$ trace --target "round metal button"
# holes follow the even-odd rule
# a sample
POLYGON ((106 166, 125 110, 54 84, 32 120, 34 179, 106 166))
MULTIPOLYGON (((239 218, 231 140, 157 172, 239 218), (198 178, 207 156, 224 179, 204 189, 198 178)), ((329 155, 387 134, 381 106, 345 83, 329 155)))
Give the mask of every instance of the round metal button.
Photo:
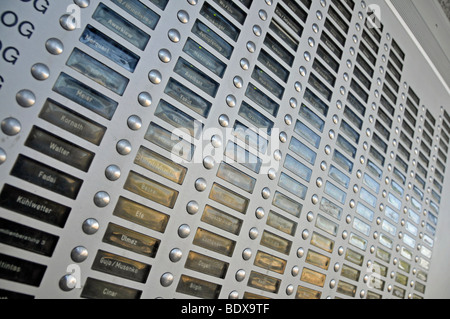
POLYGON ((203 163, 203 164, 206 169, 210 169, 214 168, 215 164, 215 161, 213 157, 212 156, 208 156, 204 158, 203 163))
POLYGON ((259 232, 257 228, 254 227, 250 229, 249 234, 250 239, 254 240, 254 239, 258 238, 259 232))
POLYGON ((241 269, 236 272, 235 277, 236 281, 241 282, 245 279, 246 274, 245 270, 241 269))
POLYGON ((246 248, 246 250, 245 248, 242 254, 243 259, 245 260, 249 260, 252 256, 252 250, 250 248, 246 248))
POLYGON ((138 102, 139 102, 141 106, 146 107, 147 107, 151 106, 152 102, 152 96, 147 92, 143 92, 139 94, 138 98, 138 102))
POLYGON ((207 183, 205 179, 204 178, 200 178, 195 181, 195 187, 197 191, 201 192, 205 191, 207 187, 207 183))
POLYGON ((117 181, 121 176, 121 168, 116 165, 111 165, 106 168, 105 173, 106 178, 111 181, 117 181))
POLYGON ((232 291, 229 295, 229 299, 233 300, 235 299, 239 299, 239 293, 236 291, 232 291))
POLYGON ((77 246, 79 247, 75 247, 71 252, 71 259, 75 262, 80 263, 84 261, 88 258, 88 249, 82 246, 77 246))
POLYGON ((32 76, 37 80, 42 81, 47 80, 50 76, 50 70, 47 65, 46 65, 42 63, 37 63, 32 66, 31 71, 32 76))
POLYGON ((60 279, 59 284, 60 289, 66 292, 70 291, 76 288, 77 284, 77 280, 76 277, 70 274, 67 274, 60 279))
POLYGON ((168 37, 173 43, 177 43, 181 40, 181 36, 179 31, 175 29, 170 29, 168 32, 168 37))
POLYGON ((229 117, 227 115, 223 114, 219 117, 219 124, 223 127, 228 127, 230 123, 229 117))
POLYGON ((234 76, 233 82, 234 86, 239 89, 243 87, 243 80, 240 76, 236 76, 235 78, 234 76))
POLYGON ((90 0, 74 0, 74 3, 78 5, 81 8, 87 8, 90 4, 90 0))
POLYGON ((121 155, 125 155, 123 156, 130 154, 132 150, 132 146, 131 143, 127 140, 121 140, 117 143, 116 148, 117 152, 121 155))
POLYGON ((265 215, 265 211, 262 207, 258 207, 260 208, 257 208, 255 212, 255 216, 259 219, 262 219, 265 215))
POLYGON ((169 254, 169 259, 173 262, 177 262, 181 260, 182 256, 183 255, 181 250, 177 248, 175 248, 171 250, 169 254))
POLYGON ((6 162, 7 156, 6 152, 1 148, 0 149, 0 165, 6 162))
POLYGON ((110 196, 107 192, 101 191, 97 193, 96 193, 94 197, 94 202, 97 207, 102 208, 103 208, 109 205, 111 200, 110 196))
POLYGON ((33 106, 36 102, 36 98, 35 94, 32 91, 26 89, 19 91, 16 95, 16 100, 19 105, 26 108, 33 106))
POLYGON ((128 118, 127 123, 128 126, 131 130, 136 131, 140 130, 142 127, 142 121, 140 117, 136 115, 133 115, 128 118))
POLYGON ((171 61, 172 57, 171 52, 169 50, 165 49, 162 49, 158 52, 158 56, 161 61, 165 63, 169 63, 171 61))
POLYGON ((184 10, 180 10, 179 12, 178 10, 177 16, 179 21, 184 24, 188 23, 190 18, 188 12, 187 12, 184 10))
POLYGON ((264 199, 268 199, 271 195, 271 192, 269 188, 265 187, 262 191, 261 194, 264 199))
POLYGON ((195 201, 191 201, 187 204, 186 208, 187 212, 191 215, 195 215, 199 210, 199 204, 195 201))
POLYGON ((97 220, 92 218, 85 220, 82 225, 82 228, 85 234, 89 235, 93 235, 98 231, 100 226, 97 220))
POLYGON ((61 27, 68 31, 72 31, 76 29, 77 27, 77 22, 75 18, 71 15, 70 14, 66 14, 62 16, 61 15, 60 21, 59 19, 61 27))
POLYGON ((189 225, 184 224, 179 227, 178 232, 179 237, 184 239, 185 238, 189 237, 190 233, 191 233, 191 229, 189 225))
POLYGON ((174 279, 174 275, 171 273, 167 272, 162 275, 160 279, 160 282, 163 287, 168 287, 173 283, 174 279))
POLYGON ((45 46, 48 52, 53 55, 59 55, 63 53, 64 51, 64 46, 61 40, 54 38, 52 38, 47 40, 45 46))
POLYGON ((16 119, 11 117, 4 119, 1 123, 1 129, 3 133, 9 136, 14 136, 20 133, 20 132, 22 128, 21 123, 16 119))
POLYGON ((162 74, 157 70, 151 70, 149 73, 148 77, 151 83, 152 82, 154 84, 160 84, 162 81, 162 74))

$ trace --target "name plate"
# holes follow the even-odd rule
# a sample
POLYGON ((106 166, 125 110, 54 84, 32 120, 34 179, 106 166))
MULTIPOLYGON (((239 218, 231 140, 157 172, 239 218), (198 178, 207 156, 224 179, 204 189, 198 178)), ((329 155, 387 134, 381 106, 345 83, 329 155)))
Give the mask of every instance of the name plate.
POLYGON ((280 38, 291 48, 295 51, 297 51, 299 45, 299 41, 296 39, 285 29, 276 21, 272 20, 271 24, 269 26, 270 30, 273 32, 280 38))
POLYGON ((260 84, 266 89, 270 92, 276 97, 281 100, 283 97, 285 90, 286 89, 282 86, 264 71, 259 67, 256 65, 252 74, 252 78, 260 84))
POLYGON ((287 25, 293 30, 295 34, 301 37, 303 32, 303 28, 300 23, 298 23, 296 19, 289 14, 287 10, 283 8, 280 4, 278 4, 275 10, 275 14, 287 25))
POLYGON ((318 213, 315 226, 320 229, 334 236, 336 236, 338 231, 339 225, 326 218, 319 214, 318 213))
POLYGON ((334 87, 336 82, 336 77, 317 59, 315 59, 313 65, 313 69, 328 83, 332 86, 334 87))
POLYGON ((320 204, 320 210, 337 219, 338 220, 340 220, 343 212, 343 209, 333 203, 324 197, 323 197, 320 204))
POLYGON ((291 67, 292 67, 295 59, 293 55, 286 49, 269 33, 268 33, 264 41, 264 44, 269 48, 284 62, 291 67))
MULTIPOLYGON (((355 281, 359 281, 360 276, 361 272, 358 270, 348 266, 349 265, 344 264, 342 267, 341 276, 342 276, 355 281)), ((376 272, 375 270, 374 272, 376 272)))
POLYGON ((179 282, 176 290, 177 292, 193 296, 198 298, 209 299, 218 299, 222 288, 222 286, 206 281, 191 277, 190 276, 182 275, 179 282))
POLYGON ((294 236, 297 228, 297 223, 294 222, 284 217, 283 216, 272 211, 270 211, 267 219, 266 224, 272 227, 289 235, 294 236))
POLYGON ((213 7, 206 2, 205 2, 200 12, 200 14, 210 21, 213 25, 229 37, 234 41, 237 41, 241 31, 218 11, 213 7))
POLYGON ((305 199, 308 188, 294 179, 284 173, 281 173, 278 185, 284 189, 297 196, 301 198, 301 199, 305 199))
POLYGON ((64 196, 75 200, 83 183, 83 181, 77 178, 31 159, 20 154, 11 172, 11 175, 64 196))
POLYGON ((248 86, 246 93, 246 96, 256 103, 260 106, 270 114, 276 118, 280 107, 280 105, 274 101, 268 96, 251 83, 248 86))
POLYGON ((328 64, 333 71, 338 72, 339 68, 339 64, 328 52, 328 51, 323 48, 322 45, 319 44, 317 52, 317 54, 324 62, 328 64))
MULTIPOLYGON (((306 262, 312 265, 316 266, 325 270, 328 270, 330 263, 330 258, 321 254, 318 253, 311 250, 308 250, 307 256, 306 258, 306 262)), ((358 280, 357 278, 356 281, 358 280)))
POLYGON ((187 172, 186 168, 166 158, 161 155, 142 146, 141 146, 135 159, 134 163, 151 171, 176 183, 182 185, 186 176, 187 172))
POLYGON ((289 255, 292 246, 292 242, 286 239, 274 234, 264 230, 261 240, 260 244, 264 246, 286 255, 289 255))
POLYGON ((178 192, 155 181, 149 179, 135 172, 131 171, 123 188, 134 193, 150 200, 160 204, 166 207, 173 208, 178 196, 178 192))
POLYGON ((200 138, 204 125, 192 117, 178 109, 164 100, 161 99, 155 112, 154 115, 175 127, 187 133, 196 139, 200 138))
POLYGON ((314 165, 317 157, 317 154, 304 144, 294 137, 292 137, 290 142, 289 149, 290 150, 305 160, 312 165, 314 165))
POLYGON ((39 115, 39 117, 79 137, 96 145, 100 145, 106 131, 106 127, 94 122, 87 118, 71 110, 52 100, 48 99, 45 103, 39 115))
MULTIPOLYGON (((306 22, 306 20, 308 15, 306 11, 295 1, 291 0, 283 0, 283 1, 287 6, 287 7, 291 9, 293 13, 294 13, 302 20, 300 21, 306 22)), ((309 8, 308 4, 305 4, 305 0, 302 0, 303 3, 309 8)))
POLYGON ((337 292, 348 296, 353 297, 356 295, 357 287, 346 282, 340 281, 339 280, 336 290, 337 292))
POLYGON ((294 130, 296 133, 317 149, 319 146, 321 141, 321 137, 303 123, 299 121, 297 121, 294 130))
POLYGON ((151 266, 143 263, 120 256, 110 253, 105 251, 99 250, 92 265, 92 269, 98 271, 115 276, 123 278, 142 283, 146 283, 150 270, 151 270, 151 266))
POLYGON ((64 73, 61 73, 56 82, 53 88, 54 91, 58 93, 91 111, 109 120, 111 120, 119 104, 110 98, 91 88, 79 81, 64 73))
POLYGON ((322 294, 320 291, 318 291, 308 288, 302 286, 298 286, 298 288, 295 299, 320 299, 322 294))
POLYGON ((93 15, 92 18, 107 28, 132 44, 138 48, 144 50, 150 40, 150 36, 126 20, 121 16, 106 6, 100 3, 93 15))
POLYGON ((345 259, 361 267, 364 261, 364 256, 350 249, 348 249, 346 250, 345 259))
POLYGON ((46 256, 51 257, 57 244, 59 237, 33 228, 0 218, 0 242, 4 244, 12 246, 46 256))
POLYGON ((205 274, 213 276, 219 278, 224 279, 226 275, 229 265, 229 263, 224 262, 214 258, 207 256, 191 251, 190 251, 186 261, 185 268, 189 269, 205 274))
POLYGON ((232 46, 226 41, 216 33, 213 31, 199 20, 196 21, 192 29, 192 33, 196 35, 215 50, 229 60, 234 50, 233 46, 232 46))
POLYGON ((249 279, 247 284, 250 288, 251 287, 273 293, 278 293, 281 284, 281 280, 267 275, 262 274, 258 272, 252 271, 249 277, 249 279))
POLYGON ((253 0, 239 0, 239 2, 241 2, 243 4, 249 9, 252 4, 253 0))
POLYGON ((323 287, 326 279, 326 275, 320 273, 304 267, 300 280, 320 287, 323 287))
POLYGON ((0 253, 0 279, 11 281, 36 287, 39 287, 45 273, 47 266, 39 264, 25 260, 13 257, 0 253))
POLYGON ((127 71, 134 72, 140 59, 140 57, 117 42, 107 36, 90 25, 88 25, 80 38, 80 42, 86 45, 97 52, 101 54, 115 63, 127 70, 127 71))
POLYGON ((90 277, 86 279, 86 282, 81 293, 81 298, 92 299, 115 299, 119 300, 132 299, 141 299, 142 291, 111 283, 95 279, 90 277))
POLYGON ((314 232, 312 236, 311 237, 311 244, 330 253, 333 251, 334 247, 334 241, 330 240, 330 239, 319 234, 315 232, 314 232))
POLYGON ((274 126, 274 123, 265 116, 263 115, 258 111, 252 107, 247 103, 243 101, 238 114, 243 118, 250 122, 252 124, 257 128, 262 130, 266 130, 268 135, 271 135, 271 132, 274 126))
POLYGON ((207 68, 219 77, 223 78, 227 65, 221 61, 214 55, 209 52, 204 48, 196 42, 189 37, 184 47, 183 51, 207 68))
POLYGON ((155 144, 177 156, 178 156, 187 161, 191 161, 194 153, 195 146, 179 137, 175 135, 171 132, 152 122, 149 126, 148 130, 144 138, 155 144))
POLYGON ((253 130, 236 120, 234 125, 232 134, 240 140, 244 142, 249 146, 255 149, 264 154, 267 152, 268 145, 268 141, 253 130))
POLYGON ((222 8, 232 17, 242 25, 244 24, 247 14, 238 6, 233 2, 230 2, 226 0, 214 0, 214 2, 220 6, 222 8))
MULTIPOLYGON (((340 59, 342 58, 343 51, 342 50, 333 40, 327 33, 323 32, 321 36, 321 41, 340 59)), ((362 51, 363 53, 365 52, 363 51, 362 51)))
POLYGON ((199 227, 194 238, 193 244, 229 257, 232 257, 235 248, 236 242, 232 240, 216 234, 199 227))
POLYGON ((0 206, 4 208, 51 225, 58 226, 56 227, 64 228, 69 215, 72 209, 70 208, 42 197, 20 189, 10 185, 5 184, 0 195, 0 206))
POLYGON ((263 49, 260 53, 258 57, 258 61, 278 77, 284 82, 286 83, 288 79, 290 74, 288 70, 286 69, 277 61, 269 54, 263 49))
POLYGON ((272 203, 272 205, 281 209, 296 217, 300 217, 301 212, 303 208, 302 204, 295 201, 281 193, 277 191, 274 196, 272 203))
POLYGON ((256 184, 256 179, 248 175, 228 164, 224 162, 222 162, 219 168, 216 176, 240 188, 245 191, 249 192, 252 195, 254 188, 256 184))
POLYGON ((284 274, 285 268, 286 270, 287 261, 261 251, 258 251, 255 258, 254 265, 280 274, 284 274))
POLYGON ((333 93, 332 92, 329 88, 324 85, 314 73, 311 73, 309 78, 308 83, 328 101, 330 101, 333 93))
POLYGON ((214 226, 221 229, 229 232, 235 235, 239 235, 242 225, 243 221, 235 217, 224 212, 207 205, 202 216, 201 221, 214 226))
POLYGON ((160 240, 154 238, 131 230, 115 224, 109 223, 102 241, 104 242, 120 248, 124 249, 149 257, 153 258, 156 256, 158 249, 160 245, 160 240))
POLYGON ((212 107, 212 103, 208 101, 179 82, 172 78, 171 77, 164 92, 177 101, 188 107, 190 109, 205 118, 208 118, 208 116, 212 107))
POLYGON ((248 199, 232 191, 216 183, 214 183, 210 193, 209 198, 217 202, 237 211, 243 214, 245 214, 247 210, 249 203, 248 199))
POLYGON ((94 158, 95 154, 68 141, 62 139, 57 136, 35 126, 34 126, 28 138, 25 143, 25 145, 35 150, 51 157, 83 171, 87 172, 94 158))
MULTIPOLYGON (((114 3, 128 13, 144 24, 151 29, 154 30, 161 17, 152 10, 138 0, 110 0, 114 3)), ((158 2, 158 5, 163 11, 168 1, 169 0, 160 1, 153 0, 152 3, 158 2)))
POLYGON ((185 79, 212 97, 215 97, 217 93, 220 86, 218 82, 217 82, 184 59, 180 57, 176 65, 175 64, 174 72, 178 74, 185 79))
POLYGON ((82 74, 99 84, 105 87, 118 95, 122 96, 129 82, 128 79, 87 54, 76 48, 75 48, 68 60, 66 64, 67 65, 82 74))
POLYGON ((120 197, 118 202, 113 213, 116 216, 161 233, 164 233, 170 218, 170 216, 157 211, 130 200, 123 197, 120 197))

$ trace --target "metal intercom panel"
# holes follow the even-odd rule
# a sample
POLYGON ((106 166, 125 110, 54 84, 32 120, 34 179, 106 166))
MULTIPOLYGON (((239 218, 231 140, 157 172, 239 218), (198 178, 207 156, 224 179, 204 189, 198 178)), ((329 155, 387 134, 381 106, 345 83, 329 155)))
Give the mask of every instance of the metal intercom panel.
POLYGON ((3 0, 0 4, 0 292, 1 298, 114 298, 121 299, 188 298, 222 299, 261 298, 287 299, 316 298, 422 298, 446 295, 433 282, 450 282, 443 269, 448 235, 449 173, 446 168, 450 138, 449 91, 444 68, 437 67, 399 13, 402 1, 312 0, 3 0))

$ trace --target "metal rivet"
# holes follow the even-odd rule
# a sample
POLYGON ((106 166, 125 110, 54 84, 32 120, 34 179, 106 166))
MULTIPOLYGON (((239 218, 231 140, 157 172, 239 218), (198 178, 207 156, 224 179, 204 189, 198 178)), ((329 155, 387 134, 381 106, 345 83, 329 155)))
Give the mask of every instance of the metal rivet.
POLYGON ((195 187, 197 191, 202 192, 206 190, 207 184, 206 180, 204 178, 200 178, 195 181, 195 187))
POLYGON ((59 19, 61 27, 68 31, 72 31, 76 29, 77 27, 77 23, 76 18, 69 14, 64 14, 66 15, 61 16, 60 21, 59 19))
POLYGON ((258 238, 259 232, 257 228, 254 227, 250 229, 249 234, 250 239, 254 240, 254 239, 258 238))
POLYGON ((98 231, 100 226, 97 220, 92 218, 85 220, 82 225, 82 229, 86 235, 92 235, 94 234, 98 231))
POLYGON ((82 246, 79 246, 72 249, 71 254, 71 259, 75 262, 80 263, 84 261, 88 258, 88 249, 82 246))
POLYGON ((242 254, 243 259, 245 260, 249 260, 252 256, 252 250, 250 248, 246 248, 246 250, 245 248, 242 254))
POLYGON ((178 229, 178 234, 180 238, 185 238, 189 237, 190 233, 191 233, 191 229, 189 225, 185 224, 182 224, 178 229))
POLYGON ((21 123, 16 119, 11 117, 4 119, 1 123, 1 129, 3 132, 5 134, 9 136, 14 136, 20 133, 20 132, 22 128, 21 123))
POLYGON ((87 8, 90 4, 90 0, 74 0, 74 3, 78 5, 81 8, 87 8))
POLYGON ((111 200, 110 196, 107 192, 101 191, 94 195, 94 202, 97 207, 102 208, 103 208, 109 205, 111 200))
POLYGON ((194 215, 198 213, 199 209, 199 204, 195 201, 191 201, 187 204, 186 209, 186 210, 190 215, 194 215))
POLYGON ((242 88, 244 84, 243 81, 242 77, 238 76, 235 76, 233 80, 233 83, 235 87, 239 89, 242 88))
POLYGON ((241 269, 236 272, 235 277, 236 281, 241 282, 245 279, 246 275, 246 274, 245 270, 241 269))
POLYGON ((254 25, 253 28, 253 33, 257 36, 259 36, 257 37, 261 36, 262 32, 262 28, 258 25, 254 25))
POLYGON ((168 37, 173 43, 177 43, 181 40, 181 36, 179 31, 175 29, 170 29, 168 32, 168 37))
POLYGON ((265 187, 262 191, 261 194, 264 199, 268 199, 271 195, 271 192, 269 188, 265 187))
POLYGON ((230 123, 229 117, 227 115, 223 114, 219 117, 218 121, 219 119, 219 124, 223 127, 228 127, 230 123))
POLYGON ((45 45, 48 52, 53 55, 59 55, 63 53, 64 51, 64 47, 63 43, 59 39, 53 38, 47 40, 45 45))
POLYGON ((60 279, 59 284, 60 289, 67 292, 72 290, 76 288, 78 283, 76 277, 70 274, 67 274, 60 279))
POLYGON ((256 50, 256 44, 254 42, 250 41, 248 41, 246 46, 248 51, 251 53, 254 53, 256 50))
POLYGON ((132 150, 132 146, 131 143, 127 140, 121 140, 117 143, 116 148, 117 152, 121 155, 125 155, 123 156, 130 154, 132 150))
POLYGON ((164 287, 168 287, 173 283, 174 279, 174 277, 172 273, 167 272, 162 275, 160 279, 160 284, 164 287))
POLYGON ((116 165, 111 165, 106 168, 105 173, 106 178, 111 181, 117 181, 121 176, 121 168, 116 165))
POLYGON ((6 162, 7 156, 6 152, 1 148, 0 149, 0 165, 6 162))
POLYGON ((162 49, 158 52, 158 56, 161 61, 165 63, 169 63, 172 59, 172 56, 170 51, 166 49, 162 49))
POLYGON ((206 169, 210 169, 214 168, 215 164, 215 161, 213 157, 212 156, 208 156, 203 159, 203 165, 206 169))
POLYGON ((314 219, 314 213, 312 212, 308 212, 307 216, 307 220, 308 222, 312 222, 314 219))
POLYGON ((248 70, 250 67, 250 61, 249 63, 248 59, 244 58, 240 60, 240 65, 243 70, 248 70))
POLYGON ((128 126, 131 130, 136 131, 140 130, 142 127, 142 121, 140 117, 136 115, 133 115, 128 118, 127 123, 128 126))
POLYGON ((319 199, 318 195, 313 195, 311 199, 312 203, 315 205, 317 205, 319 201, 319 199))
POLYGON ((175 248, 171 250, 169 254, 169 258, 173 263, 180 261, 183 255, 182 251, 180 249, 176 248, 175 248))
POLYGON ((152 96, 147 92, 143 92, 139 94, 138 98, 138 102, 139 102, 141 106, 146 107, 147 107, 151 106, 152 102, 152 96))
POLYGON ((297 251, 297 257, 301 258, 303 257, 305 252, 304 248, 299 248, 297 251))
POLYGON ((154 84, 160 84, 162 81, 162 77, 161 73, 157 70, 151 70, 148 75, 149 80, 154 84))
POLYGON ((264 218, 265 214, 265 210, 261 207, 257 208, 255 212, 255 216, 259 219, 260 219, 264 218))
POLYGON ((213 135, 211 138, 211 143, 214 148, 218 148, 222 147, 222 139, 221 137, 217 135, 213 135))
POLYGON ((31 71, 32 76, 37 80, 42 81, 47 80, 50 76, 50 70, 48 66, 42 63, 37 63, 32 66, 31 71))
POLYGON ((32 91, 26 89, 19 91, 16 95, 16 100, 19 105, 27 108, 33 106, 36 102, 36 98, 35 94, 32 91))
POLYGON ((299 274, 300 270, 301 269, 297 266, 293 266, 293 268, 291 270, 291 275, 295 277, 296 276, 299 274))
POLYGON ((179 21, 184 24, 188 23, 190 18, 188 12, 187 12, 184 10, 180 10, 179 12, 178 10, 177 16, 179 21))
POLYGON ((232 291, 229 295, 229 299, 233 300, 235 299, 239 299, 239 293, 236 291, 232 291))
POLYGON ((275 169, 271 168, 270 168, 268 172, 268 176, 270 180, 275 180, 277 175, 277 171, 275 169))

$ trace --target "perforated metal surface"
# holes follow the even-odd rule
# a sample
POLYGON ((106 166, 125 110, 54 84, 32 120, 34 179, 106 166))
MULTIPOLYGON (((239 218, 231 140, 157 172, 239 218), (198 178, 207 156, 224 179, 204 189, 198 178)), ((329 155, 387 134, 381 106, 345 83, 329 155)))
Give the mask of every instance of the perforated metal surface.
POLYGON ((0 219, 0 293, 2 297, 69 298, 357 298, 424 298, 431 289, 427 279, 442 272, 434 262, 436 241, 446 242, 448 236, 440 221, 447 205, 448 173, 446 169, 450 132, 449 93, 386 2, 281 0, 99 1, 1 1, 0 121, 0 219), (109 42, 100 42, 99 31, 109 42), (238 130, 241 124, 252 131, 238 130))

